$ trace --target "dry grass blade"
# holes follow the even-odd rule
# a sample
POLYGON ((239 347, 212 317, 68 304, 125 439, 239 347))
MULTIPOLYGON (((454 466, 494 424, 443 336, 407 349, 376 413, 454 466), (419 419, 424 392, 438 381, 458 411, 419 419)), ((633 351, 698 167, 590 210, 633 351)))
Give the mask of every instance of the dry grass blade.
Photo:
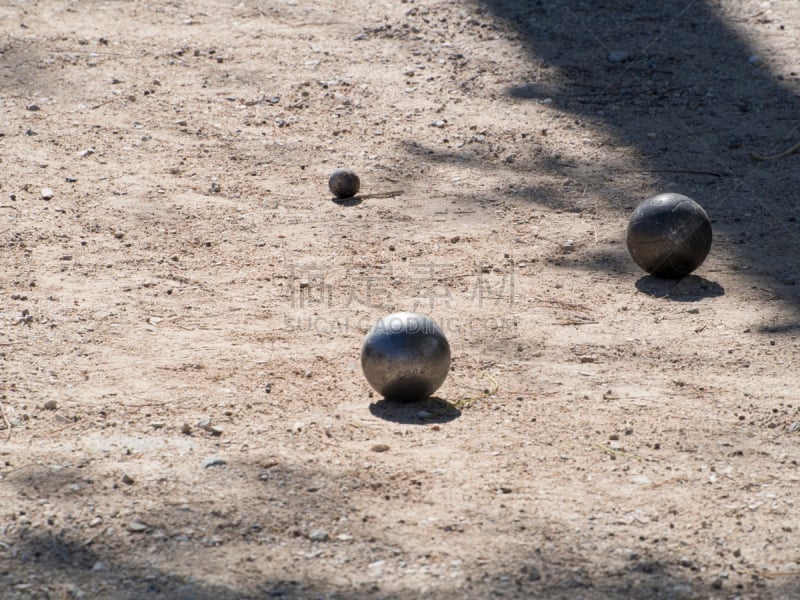
POLYGON ((759 161, 775 160, 800 152, 800 142, 798 142, 786 150, 782 152, 776 154, 770 155, 761 155, 755 152, 751 152, 751 157, 756 160, 759 161))

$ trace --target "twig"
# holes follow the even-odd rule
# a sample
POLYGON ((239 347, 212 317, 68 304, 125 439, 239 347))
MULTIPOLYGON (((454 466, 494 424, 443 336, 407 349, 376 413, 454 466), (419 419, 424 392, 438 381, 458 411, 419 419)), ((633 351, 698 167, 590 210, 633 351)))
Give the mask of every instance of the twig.
POLYGON ((377 198, 375 199, 388 198, 392 198, 400 196, 404 193, 401 189, 392 191, 376 193, 360 195, 359 197, 362 199, 370 199, 377 198))
POLYGON ((618 451, 610 448, 601 444, 594 444, 597 448, 602 450, 613 456, 625 457, 629 457, 634 458, 638 460, 644 460, 643 457, 636 454, 622 451, 618 451))
POLYGON ((724 175, 716 172, 699 170, 683 169, 653 169, 642 171, 648 173, 670 173, 683 174, 700 175, 711 176, 720 178, 724 175))
POLYGON ((13 209, 19 211, 19 210, 16 206, 10 205, 0 205, 0 208, 8 208, 13 209))
POLYGON ((9 440, 11 436, 11 424, 5 412, 2 401, 0 399, 0 416, 4 424, 7 429, 6 440, 9 440))
POLYGON ((460 409, 468 407, 474 402, 491 396, 496 394, 499 388, 498 382, 489 374, 486 376, 491 380, 494 385, 494 390, 485 389, 480 395, 460 400, 452 404, 455 408, 460 409))
POLYGON ((761 155, 754 152, 750 153, 752 158, 758 161, 774 160, 782 158, 790 155, 796 153, 800 152, 800 142, 796 142, 793 146, 786 150, 777 154, 769 155, 761 155))

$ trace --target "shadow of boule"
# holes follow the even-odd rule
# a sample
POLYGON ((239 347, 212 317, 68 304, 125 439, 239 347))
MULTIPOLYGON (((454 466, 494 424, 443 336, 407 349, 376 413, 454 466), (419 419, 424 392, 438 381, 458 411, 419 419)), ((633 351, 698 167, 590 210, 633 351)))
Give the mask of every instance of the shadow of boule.
POLYGON ((689 275, 679 279, 658 278, 652 275, 645 275, 634 283, 638 291, 652 297, 678 302, 694 302, 709 298, 719 297, 725 294, 724 288, 720 284, 697 275, 689 275))
POLYGON ((437 396, 433 396, 414 402, 399 402, 384 398, 369 405, 370 413, 381 419, 401 424, 416 425, 441 424, 455 420, 462 414, 461 410, 452 403, 437 396))

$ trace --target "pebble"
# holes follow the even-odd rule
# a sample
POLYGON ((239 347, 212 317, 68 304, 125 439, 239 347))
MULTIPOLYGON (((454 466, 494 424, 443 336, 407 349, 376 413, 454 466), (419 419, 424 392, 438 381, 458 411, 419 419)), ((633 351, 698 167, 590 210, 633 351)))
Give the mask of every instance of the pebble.
POLYGON ((752 55, 748 58, 748 62, 752 65, 757 66, 761 65, 763 61, 761 57, 757 55, 752 55))
POLYGON ((630 58, 630 53, 626 51, 622 50, 614 50, 609 53, 607 57, 608 61, 614 63, 620 63, 626 61, 630 58))
POLYGON ((56 400, 48 400, 43 404, 43 408, 46 410, 55 410, 59 407, 56 400))
POLYGON ((329 535, 327 531, 323 529, 316 529, 311 532, 309 536, 309 540, 316 542, 325 542, 329 540, 329 535))
POLYGON ((208 431, 211 427, 211 419, 206 418, 201 420, 196 423, 196 427, 200 429, 208 431))
POLYGON ((93 565, 91 569, 94 572, 105 571, 108 569, 107 568, 106 564, 101 561, 96 561, 93 565))
POLYGON ((336 536, 336 539, 340 541, 349 541, 353 539, 353 536, 349 534, 343 533, 336 536))
POLYGON ((139 533, 143 532, 147 530, 147 525, 137 520, 135 520, 128 524, 128 530, 135 533, 139 533))
POLYGON ((452 237, 451 236, 450 242, 454 244, 460 241, 461 237, 457 235, 452 237))
POLYGON ((432 413, 426 410, 422 410, 417 413, 417 417, 424 419, 428 418, 432 416, 432 413))
POLYGON ((127 474, 123 474, 122 481, 123 483, 127 485, 131 485, 135 482, 134 479, 127 474))
POLYGON ((45 200, 49 200, 53 198, 54 196, 54 191, 50 188, 42 188, 40 192, 41 197, 45 200))
POLYGON ((185 435, 190 435, 192 430, 190 425, 188 423, 184 423, 181 428, 181 433, 185 435))
POLYGON ((88 148, 78 153, 78 157, 83 158, 89 156, 95 153, 95 149, 93 148, 88 148))
POLYGON ((385 452, 389 450, 389 446, 385 444, 376 444, 371 447, 371 451, 379 453, 385 452))
POLYGON ((158 421, 156 422, 152 422, 150 426, 157 430, 162 429, 166 426, 166 423, 162 421, 158 421))
POLYGON ((226 461, 220 457, 213 456, 205 459, 201 463, 203 468, 208 468, 216 466, 221 466, 226 464, 226 461))
POLYGON ((209 192, 212 193, 219 193, 221 190, 220 184, 217 182, 212 182, 209 187, 209 192))

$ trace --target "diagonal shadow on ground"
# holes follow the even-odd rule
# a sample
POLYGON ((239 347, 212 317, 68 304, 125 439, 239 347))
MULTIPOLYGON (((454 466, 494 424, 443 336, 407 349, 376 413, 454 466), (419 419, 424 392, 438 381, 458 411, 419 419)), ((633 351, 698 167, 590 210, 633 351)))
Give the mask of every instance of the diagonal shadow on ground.
MULTIPOLYGON (((800 305, 793 283, 800 268, 800 229, 795 191, 800 183, 799 154, 772 160, 755 160, 752 154, 769 155, 779 153, 800 139, 800 103, 795 92, 798 73, 771 73, 767 59, 752 58, 759 53, 729 21, 738 19, 752 21, 749 15, 722 15, 710 3, 697 0, 678 0, 638 6, 624 0, 610 0, 600 3, 576 0, 524 2, 512 0, 479 0, 477 13, 494 21, 500 34, 520 38, 530 55, 530 78, 510 82, 502 92, 511 102, 545 102, 579 124, 588 124, 611 135, 616 144, 635 149, 638 165, 615 165, 647 173, 655 182, 653 194, 669 188, 695 196, 710 212, 715 231, 715 243, 731 255, 731 269, 748 271, 755 283, 774 287, 795 311, 800 305)), ((588 165, 569 164, 558 156, 543 154, 519 157, 504 167, 520 173, 544 173, 571 178, 579 188, 592 190, 602 186, 602 174, 588 165)), ((559 189, 534 186, 509 190, 507 197, 529 199, 563 211, 574 208, 559 189)), ((482 169, 498 166, 469 152, 441 152, 414 145, 408 151, 428 160, 464 163, 482 169)), ((609 202, 605 209, 624 216, 642 198, 632 193, 609 202)), ((777 26, 781 17, 776 9, 772 20, 763 19, 771 35, 789 35, 793 23, 777 26)), ((533 141, 547 123, 521 123, 521 128, 533 141)))

